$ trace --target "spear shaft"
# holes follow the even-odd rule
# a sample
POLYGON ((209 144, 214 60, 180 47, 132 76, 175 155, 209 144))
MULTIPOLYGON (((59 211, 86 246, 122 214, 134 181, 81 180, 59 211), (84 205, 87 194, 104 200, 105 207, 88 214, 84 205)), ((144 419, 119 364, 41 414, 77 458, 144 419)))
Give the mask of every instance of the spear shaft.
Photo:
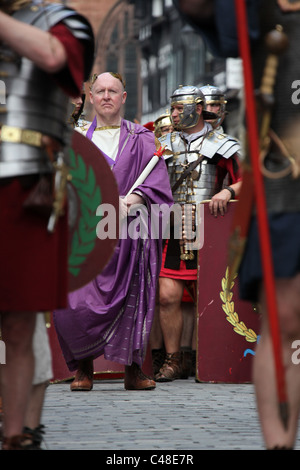
POLYGON ((266 294, 268 317, 273 349, 280 418, 285 428, 287 428, 288 420, 288 405, 286 391, 285 374, 282 359, 282 354, 276 295, 273 264, 266 203, 264 188, 263 178, 260 167, 260 148, 254 92, 250 48, 248 34, 248 26, 245 0, 235 0, 238 37, 239 38, 240 54, 243 61, 243 67, 246 107, 246 117, 249 137, 249 148, 254 180, 254 195, 256 203, 258 229, 260 244, 264 283, 266 294))

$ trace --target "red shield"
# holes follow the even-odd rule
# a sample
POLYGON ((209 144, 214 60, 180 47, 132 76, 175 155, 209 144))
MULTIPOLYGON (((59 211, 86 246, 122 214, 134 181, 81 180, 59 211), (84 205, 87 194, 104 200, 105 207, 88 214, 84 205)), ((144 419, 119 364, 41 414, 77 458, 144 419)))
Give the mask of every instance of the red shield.
POLYGON ((73 291, 88 283, 100 273, 111 257, 117 243, 117 238, 111 238, 99 239, 96 232, 97 226, 102 216, 96 214, 98 207, 103 204, 109 204, 115 208, 116 215, 115 219, 116 229, 115 233, 118 234, 118 222, 119 198, 117 184, 113 174, 104 156, 95 144, 75 130, 72 136, 72 144, 69 150, 68 163, 70 168, 71 180, 68 184, 69 204, 70 237, 68 267, 69 273, 69 290, 73 291))
POLYGON ((251 382, 252 359, 255 353, 254 349, 258 340, 260 320, 259 315, 253 308, 252 303, 240 300, 238 290, 238 276, 234 279, 231 285, 227 285, 228 271, 228 245, 233 216, 239 202, 230 202, 228 211, 224 217, 220 216, 216 218, 209 213, 208 203, 201 204, 201 211, 203 227, 203 247, 199 250, 197 323, 198 333, 196 380, 203 382, 240 383, 251 382))

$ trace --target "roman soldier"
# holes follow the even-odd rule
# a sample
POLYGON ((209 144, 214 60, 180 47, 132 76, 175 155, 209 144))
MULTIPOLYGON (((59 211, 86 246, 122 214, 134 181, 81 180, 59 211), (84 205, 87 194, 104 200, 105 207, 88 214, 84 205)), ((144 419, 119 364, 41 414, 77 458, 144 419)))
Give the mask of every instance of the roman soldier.
POLYGON ((172 121, 175 131, 159 138, 161 143, 170 154, 166 159, 175 206, 181 208, 179 216, 180 231, 176 233, 176 223, 174 223, 174 232, 165 244, 159 287, 160 318, 166 351, 166 357, 165 362, 156 376, 156 381, 169 381, 180 377, 180 340, 182 328, 181 311, 180 304, 184 287, 187 282, 195 282, 197 278, 197 251, 194 238, 197 232, 196 225, 196 208, 201 201, 209 199, 211 213, 216 216, 220 213, 224 215, 228 201, 239 194, 241 183, 241 175, 239 159, 240 144, 233 138, 225 134, 215 131, 212 126, 207 120, 217 118, 216 114, 206 111, 204 95, 198 87, 192 86, 182 86, 175 90, 171 97, 171 113, 172 121))
MULTIPOLYGON (((6 91, 5 102, 1 101, 0 180, 0 194, 2 223, 5 228, 0 234, 1 254, 0 291, 1 333, 6 345, 7 361, 5 368, 1 372, 1 390, 3 402, 3 450, 35 448, 35 435, 24 432, 27 411, 30 406, 34 367, 32 341, 37 313, 51 310, 66 304, 68 288, 68 222, 67 209, 48 231, 48 222, 54 208, 53 192, 60 169, 64 146, 68 143, 67 122, 69 98, 80 93, 81 84, 89 77, 94 55, 94 39, 91 27, 87 20, 75 11, 61 4, 46 4, 20 0, 16 1, 0 0, 0 67, 6 91), (20 378, 18 384, 14 381, 14 377, 20 378)), ((39 398, 43 402, 43 392, 39 398)))

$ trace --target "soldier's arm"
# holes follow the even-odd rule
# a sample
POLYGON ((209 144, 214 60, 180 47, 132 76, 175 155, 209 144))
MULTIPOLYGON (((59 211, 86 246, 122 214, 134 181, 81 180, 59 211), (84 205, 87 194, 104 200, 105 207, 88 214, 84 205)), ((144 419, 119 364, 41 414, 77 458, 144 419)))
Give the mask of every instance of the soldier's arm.
POLYGON ((43 31, 31 25, 21 22, 2 12, 0 12, 0 40, 5 41, 18 55, 26 57, 34 62, 39 67, 43 70, 49 73, 54 73, 59 71, 65 66, 67 59, 67 55, 63 44, 56 38, 48 32, 43 31))
POLYGON ((242 177, 240 168, 239 157, 235 154, 232 158, 226 161, 227 168, 229 173, 231 182, 228 187, 223 189, 212 197, 209 204, 210 211, 212 215, 217 216, 218 214, 223 215, 227 212, 227 205, 230 200, 238 197, 240 193, 242 184, 242 177), (231 190, 235 191, 233 195, 231 190))

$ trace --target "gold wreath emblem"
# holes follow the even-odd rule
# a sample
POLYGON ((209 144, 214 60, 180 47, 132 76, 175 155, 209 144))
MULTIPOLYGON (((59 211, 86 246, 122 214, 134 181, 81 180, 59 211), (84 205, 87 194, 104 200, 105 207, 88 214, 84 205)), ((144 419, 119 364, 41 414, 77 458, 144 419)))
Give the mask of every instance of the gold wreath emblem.
MULTIPOLYGON (((233 294, 232 290, 234 285, 234 281, 232 281, 230 286, 228 286, 228 268, 227 266, 225 276, 222 280, 221 284, 222 286, 222 290, 220 293, 220 297, 223 303, 222 307, 226 315, 226 320, 233 325, 233 330, 240 335, 245 337, 245 340, 249 342, 257 342, 257 336, 254 330, 246 328, 245 322, 239 321, 239 317, 235 310, 233 299, 233 294)), ((233 278, 234 280, 237 276, 237 273, 233 278)))

